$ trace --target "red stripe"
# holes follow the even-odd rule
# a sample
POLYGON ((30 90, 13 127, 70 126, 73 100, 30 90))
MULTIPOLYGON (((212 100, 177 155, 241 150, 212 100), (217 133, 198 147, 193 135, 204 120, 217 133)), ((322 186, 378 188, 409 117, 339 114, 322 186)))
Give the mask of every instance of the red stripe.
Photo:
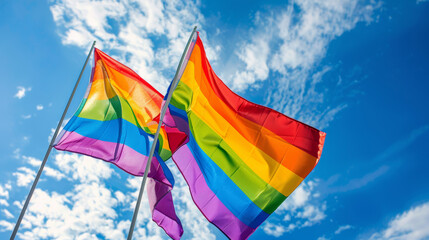
POLYGON ((222 101, 240 116, 263 126, 279 136, 289 143, 303 150, 313 156, 319 158, 321 153, 325 137, 325 133, 318 130, 308 125, 291 118, 277 111, 251 102, 241 97, 229 89, 214 72, 209 63, 206 56, 203 44, 199 36, 198 37, 196 43, 201 52, 202 60, 202 68, 213 91, 222 101))
POLYGON ((162 99, 164 96, 160 93, 142 78, 136 73, 131 69, 112 58, 108 55, 100 50, 96 48, 95 47, 94 57, 95 63, 100 59, 106 64, 110 67, 114 69, 124 75, 137 81, 142 83, 143 85, 151 90, 158 95, 162 99))

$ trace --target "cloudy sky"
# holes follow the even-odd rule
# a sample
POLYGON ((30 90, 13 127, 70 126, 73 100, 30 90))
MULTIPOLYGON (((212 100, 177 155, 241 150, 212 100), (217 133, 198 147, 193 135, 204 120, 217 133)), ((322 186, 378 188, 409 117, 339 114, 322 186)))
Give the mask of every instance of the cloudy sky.
MULTIPOLYGON (((211 1, 161 0, 91 1, 56 0, 42 1, 2 0, 0 4, 0 69, 1 73, 0 176, 0 239, 9 237, 66 102, 93 40, 98 41, 96 46, 133 69, 163 94, 172 78, 193 25, 197 25, 214 69, 229 87, 250 100, 270 107, 327 132, 324 151, 318 165, 303 183, 249 239, 429 239, 429 163, 425 154, 429 141, 429 83, 429 0, 323 0, 211 1)), ((80 155, 53 151, 19 230, 18 239, 126 239, 141 178, 129 176, 112 165, 80 155)), ((175 166, 169 163, 176 180, 173 195, 178 213, 185 228, 184 239, 226 239, 218 229, 209 224, 193 204, 186 185, 175 166)), ((147 200, 144 195, 134 239, 167 239, 167 235, 151 221, 147 200)), ((88 67, 67 118, 75 111, 85 91, 89 76, 88 67)))

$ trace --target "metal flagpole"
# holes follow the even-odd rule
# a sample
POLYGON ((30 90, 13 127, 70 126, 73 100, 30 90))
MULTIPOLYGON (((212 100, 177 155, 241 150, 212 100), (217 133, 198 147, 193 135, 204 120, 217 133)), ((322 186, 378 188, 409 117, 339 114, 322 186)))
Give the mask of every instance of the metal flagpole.
POLYGON ((159 134, 161 128, 162 122, 172 96, 172 94, 179 80, 181 74, 180 73, 182 69, 182 65, 184 61, 186 56, 193 37, 196 32, 197 27, 195 26, 188 41, 181 58, 174 77, 169 91, 167 97, 161 110, 159 123, 154 138, 150 151, 148 160, 145 169, 143 178, 138 197, 131 224, 128 235, 127 240, 131 240, 132 238, 134 228, 138 213, 139 208, 145 185, 150 167, 152 158, 154 153, 159 134))
POLYGON ((28 206, 30 200, 32 196, 37 184, 45 165, 52 148, 57 136, 59 130, 61 126, 71 102, 81 78, 88 61, 95 45, 96 41, 94 41, 92 45, 82 69, 73 89, 63 113, 52 138, 43 160, 38 172, 27 197, 18 219, 11 236, 10 239, 11 240, 15 239, 15 237, 19 228, 20 224, 28 206))

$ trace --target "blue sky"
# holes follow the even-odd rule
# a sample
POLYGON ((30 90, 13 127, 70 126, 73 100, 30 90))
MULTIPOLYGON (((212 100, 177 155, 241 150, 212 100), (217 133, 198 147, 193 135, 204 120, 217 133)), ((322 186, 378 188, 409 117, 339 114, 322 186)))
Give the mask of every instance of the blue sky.
MULTIPOLYGON (((325 131, 327 136, 322 159, 305 181, 249 239, 429 239, 429 205, 429 166, 425 152, 429 142, 428 82, 429 78, 429 1, 422 0, 362 1, 355 0, 235 1, 102 1, 7 1, 0 2, 0 64, 1 68, 0 108, 2 115, 0 127, 0 239, 8 238, 48 145, 50 137, 58 121, 93 40, 97 40, 97 47, 129 66, 163 93, 173 76, 187 39, 194 25, 198 26, 210 60, 217 74, 233 89, 246 98, 273 108, 325 131)), ((131 219, 140 180, 104 162, 69 153, 53 151, 19 230, 19 239, 125 239, 131 219)), ((186 185, 175 166, 169 163, 177 182, 173 192, 178 213, 185 228, 184 239, 226 239, 219 231, 208 223, 193 204, 186 185)), ((151 221, 147 201, 144 196, 134 239, 168 239, 163 231, 151 221)), ((84 93, 90 72, 88 67, 67 117, 72 115, 84 93)))

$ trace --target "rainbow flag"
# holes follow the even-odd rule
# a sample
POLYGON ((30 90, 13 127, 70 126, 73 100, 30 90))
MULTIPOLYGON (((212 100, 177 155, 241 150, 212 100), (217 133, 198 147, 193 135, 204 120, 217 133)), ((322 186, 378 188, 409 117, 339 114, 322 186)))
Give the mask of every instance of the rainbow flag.
MULTIPOLYGON (((163 96, 132 70, 110 57, 102 51, 95 49, 94 54, 94 66, 92 70, 91 79, 85 97, 74 115, 68 122, 58 137, 55 145, 55 149, 83 154, 112 163, 132 175, 142 176, 146 165, 153 136, 157 128, 161 105, 163 100, 163 96)), ((158 147, 149 172, 148 191, 149 201, 152 212, 153 220, 165 230, 168 235, 174 239, 179 239, 183 233, 182 225, 177 217, 174 209, 171 191, 173 187, 174 180, 163 160, 167 160, 171 155, 164 128, 163 127, 159 137, 158 147)))
POLYGON ((188 183, 193 200, 205 217, 231 239, 247 239, 267 217, 277 209, 280 205, 299 185, 318 163, 324 143, 325 133, 286 116, 272 109, 252 103, 234 93, 216 76, 209 63, 201 40, 198 35, 183 74, 172 96, 168 111, 164 121, 173 159, 188 183))

